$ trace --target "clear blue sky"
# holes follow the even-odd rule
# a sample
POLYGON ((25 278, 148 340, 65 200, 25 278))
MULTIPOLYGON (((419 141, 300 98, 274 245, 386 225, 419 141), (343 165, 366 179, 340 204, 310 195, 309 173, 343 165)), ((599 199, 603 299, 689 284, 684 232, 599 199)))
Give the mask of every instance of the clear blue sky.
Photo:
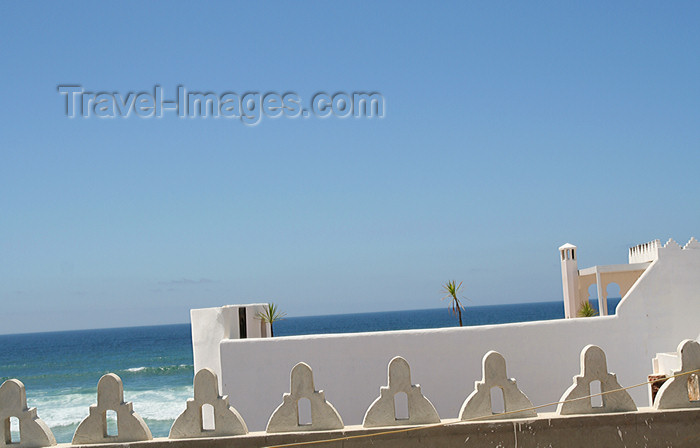
POLYGON ((189 322, 188 309, 274 299, 290 316, 441 307, 440 284, 451 278, 464 282, 469 305, 561 300, 561 284, 557 247, 567 241, 580 246, 580 266, 626 262, 627 246, 656 239, 700 237, 700 2, 399 2, 64 3, 48 2, 3 2, 0 6, 1 103, 0 123, 0 333, 189 322), (81 84, 87 91, 140 92, 159 84, 171 98, 178 86, 210 92, 296 92, 305 100, 317 92, 378 91, 386 98, 385 119, 264 119, 256 127, 225 119, 179 119, 171 114, 159 119, 71 119, 64 117, 65 99, 56 91, 59 84, 81 84))

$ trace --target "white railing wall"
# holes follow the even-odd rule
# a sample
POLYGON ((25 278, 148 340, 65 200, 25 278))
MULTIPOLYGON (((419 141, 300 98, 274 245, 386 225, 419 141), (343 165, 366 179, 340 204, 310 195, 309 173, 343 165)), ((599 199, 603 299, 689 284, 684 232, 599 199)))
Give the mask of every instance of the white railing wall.
MULTIPOLYGON (((499 352, 491 351, 484 355, 481 364, 481 381, 475 381, 473 392, 464 398, 459 415, 441 416, 449 420, 474 421, 521 418, 534 419, 538 417, 537 409, 506 371, 506 360, 499 352), (503 392, 504 410, 495 413, 490 393, 494 388, 503 392)), ((573 377, 573 384, 562 393, 556 415, 637 412, 637 407, 627 390, 620 385, 615 374, 608 371, 606 356, 600 347, 588 344, 580 354, 580 374, 573 377), (597 381, 601 383, 602 406, 593 406, 589 384, 597 381)), ((153 440, 151 432, 142 418, 133 411, 133 404, 125 401, 122 381, 116 374, 106 374, 98 381, 97 405, 90 406, 88 414, 78 427, 72 441, 73 445, 139 442, 153 440), (118 432, 112 435, 108 433, 105 412, 116 411, 118 432)), ((384 427, 434 425, 441 422, 441 418, 419 385, 412 384, 410 366, 405 359, 396 356, 388 363, 387 386, 374 384, 380 395, 365 409, 363 427, 384 427), (407 418, 397 416, 395 398, 398 393, 406 393, 407 418)), ((187 439, 238 436, 249 434, 243 417, 228 401, 228 397, 220 395, 216 374, 207 368, 197 372, 194 382, 194 398, 187 401, 185 408, 171 428, 169 439, 187 439), (205 428, 203 413, 207 405, 214 410, 213 428, 205 428)), ((321 431, 344 429, 342 417, 326 398, 324 392, 316 389, 311 367, 300 361, 291 371, 289 393, 277 392, 283 402, 270 415, 266 433, 321 431), (299 415, 299 401, 305 399, 311 402, 311 422, 302 425, 299 415)), ((38 448, 56 445, 52 432, 39 417, 36 408, 27 408, 25 387, 18 379, 4 381, 0 389, 0 447, 22 447, 38 448), (19 419, 18 440, 13 440, 9 423, 10 417, 19 419)), ((700 401, 690 401, 688 383, 696 381, 700 368, 700 343, 694 340, 685 340, 678 346, 677 353, 681 360, 681 367, 659 390, 654 403, 655 410, 700 408, 700 401)))

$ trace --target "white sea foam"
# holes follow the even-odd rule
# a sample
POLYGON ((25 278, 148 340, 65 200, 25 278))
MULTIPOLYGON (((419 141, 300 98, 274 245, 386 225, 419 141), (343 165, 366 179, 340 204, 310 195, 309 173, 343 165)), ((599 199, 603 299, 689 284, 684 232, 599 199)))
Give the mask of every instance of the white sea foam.
POLYGON ((29 406, 37 407, 39 417, 46 422, 49 427, 57 427, 73 425, 77 425, 81 420, 87 416, 89 406, 95 404, 96 400, 96 393, 66 393, 58 395, 32 396, 28 397, 29 406))
MULTIPOLYGON (((95 391, 83 393, 71 393, 67 391, 67 393, 52 395, 38 393, 28 397, 30 407, 37 407, 39 416, 52 428, 78 425, 88 414, 90 406, 96 404, 96 395, 95 391)), ((125 401, 130 401, 134 403, 134 410, 147 420, 168 421, 174 420, 186 408, 186 400, 193 396, 193 386, 182 386, 171 389, 158 389, 146 391, 133 391, 125 390, 125 401)))
POLYGON ((126 371, 131 372, 137 372, 142 371, 146 369, 146 367, 136 367, 134 368, 130 368, 126 369, 126 371))
POLYGON ((134 411, 138 413, 145 419, 163 421, 174 420, 186 409, 186 400, 193 397, 193 387, 191 386, 182 386, 170 389, 157 389, 145 391, 125 391, 125 400, 134 402, 134 411))

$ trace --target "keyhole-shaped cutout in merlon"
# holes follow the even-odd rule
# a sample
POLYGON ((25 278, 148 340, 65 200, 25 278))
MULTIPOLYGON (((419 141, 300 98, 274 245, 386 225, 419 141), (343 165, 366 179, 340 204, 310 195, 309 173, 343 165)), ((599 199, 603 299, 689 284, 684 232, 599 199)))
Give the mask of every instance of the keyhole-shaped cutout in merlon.
POLYGON ((491 405, 492 414, 501 414, 505 412, 505 408, 504 393, 502 387, 495 386, 490 389, 490 393, 491 405))
POLYGON ((700 382, 697 374, 689 374, 687 382, 688 396, 690 402, 696 402, 700 401, 700 382))
POLYGON ((201 413, 202 431, 215 431, 215 426, 214 407, 210 404, 206 403, 201 406, 201 413))
POLYGON ((591 406, 594 408, 603 408, 603 396, 597 394, 601 394, 601 383, 598 379, 590 383, 589 388, 589 395, 592 395, 591 400, 591 406))
POLYGON ((8 417, 6 424, 6 431, 7 431, 5 443, 8 444, 21 444, 20 434, 19 419, 16 417, 8 417))
POLYGON ((105 413, 105 430, 106 432, 105 437, 118 437, 118 427, 117 416, 116 411, 112 410, 107 410, 105 413))
POLYGON ((397 392, 394 396, 394 402, 395 420, 405 420, 409 419, 408 402, 408 398, 406 392, 397 392))
POLYGON ((298 407, 298 425, 301 426, 311 425, 312 424, 310 400, 307 398, 300 398, 297 403, 298 407))

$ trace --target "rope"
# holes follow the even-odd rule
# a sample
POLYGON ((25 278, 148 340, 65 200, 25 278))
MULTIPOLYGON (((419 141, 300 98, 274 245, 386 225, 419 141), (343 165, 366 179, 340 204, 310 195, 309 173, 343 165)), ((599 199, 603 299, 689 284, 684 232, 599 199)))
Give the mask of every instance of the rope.
MULTIPOLYGON (((465 422, 472 422, 480 420, 487 420, 493 417, 492 415, 487 415, 458 421, 446 422, 398 429, 366 434, 347 436, 330 439, 325 439, 313 441, 299 442, 268 446, 264 448, 280 448, 337 442, 341 441, 403 433, 464 423, 465 422)), ((526 411, 535 410, 564 403, 572 402, 613 393, 624 391, 654 383, 657 379, 617 389, 568 400, 554 402, 522 409, 500 413, 496 414, 499 416, 514 414, 526 411)), ((700 372, 700 368, 694 370, 680 373, 667 377, 666 380, 695 373, 700 372)))

